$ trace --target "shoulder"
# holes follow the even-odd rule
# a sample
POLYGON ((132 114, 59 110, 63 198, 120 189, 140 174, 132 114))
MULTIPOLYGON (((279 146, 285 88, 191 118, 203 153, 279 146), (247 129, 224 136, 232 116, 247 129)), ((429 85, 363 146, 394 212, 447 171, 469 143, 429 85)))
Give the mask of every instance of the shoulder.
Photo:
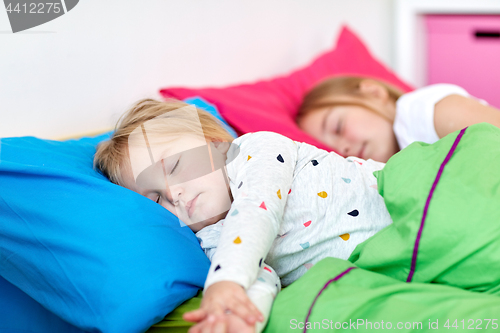
POLYGON ((287 137, 283 135, 273 132, 263 131, 258 132, 254 132, 245 134, 232 141, 234 145, 235 144, 242 149, 247 149, 254 146, 272 146, 277 145, 290 144, 295 145, 294 141, 287 137))
POLYGON ((272 138, 282 140, 294 141, 283 135, 274 132, 266 131, 259 131, 257 132, 252 132, 242 135, 234 140, 235 141, 242 140, 240 141, 250 140, 267 139, 272 138))
POLYGON ((469 95, 467 91, 463 88, 459 86, 452 84, 441 83, 427 86, 417 89, 411 92, 405 94, 398 99, 397 104, 399 108, 407 106, 414 103, 421 104, 427 104, 425 103, 435 104, 443 98, 449 95, 459 95, 468 97, 469 95))
POLYGON ((436 104, 448 96, 452 95, 469 96, 466 90, 454 84, 433 84, 405 94, 399 98, 396 104, 396 114, 393 127, 400 149, 404 148, 408 145, 415 141, 422 141, 428 143, 432 143, 440 139, 434 127, 434 116, 436 104))

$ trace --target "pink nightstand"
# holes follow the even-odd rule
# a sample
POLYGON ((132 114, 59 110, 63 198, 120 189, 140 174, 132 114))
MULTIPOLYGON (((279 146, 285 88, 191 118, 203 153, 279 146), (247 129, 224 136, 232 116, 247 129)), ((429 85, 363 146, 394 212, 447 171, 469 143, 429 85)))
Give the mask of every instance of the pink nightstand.
POLYGON ((471 95, 486 100, 490 105, 500 108, 500 15, 426 15, 425 20, 427 28, 427 72, 428 84, 439 83, 452 83, 464 87, 471 95))

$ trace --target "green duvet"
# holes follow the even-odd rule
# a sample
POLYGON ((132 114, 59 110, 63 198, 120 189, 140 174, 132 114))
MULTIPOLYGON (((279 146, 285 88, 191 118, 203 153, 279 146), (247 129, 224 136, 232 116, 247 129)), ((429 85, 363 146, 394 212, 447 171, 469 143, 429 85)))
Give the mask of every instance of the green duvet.
POLYGON ((500 283, 500 129, 488 124, 479 124, 451 134, 434 144, 414 143, 391 158, 383 170, 376 173, 379 191, 385 201, 394 223, 356 247, 348 261, 328 257, 319 262, 304 275, 277 296, 266 332, 342 330, 373 331, 380 329, 395 329, 399 331, 462 331, 474 329, 500 331, 500 299, 498 295, 500 283))

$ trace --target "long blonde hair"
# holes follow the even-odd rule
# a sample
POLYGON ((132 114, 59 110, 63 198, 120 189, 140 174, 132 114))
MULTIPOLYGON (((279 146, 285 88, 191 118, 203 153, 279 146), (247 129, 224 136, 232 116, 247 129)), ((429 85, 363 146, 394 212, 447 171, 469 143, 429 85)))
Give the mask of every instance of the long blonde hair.
POLYGON ((113 183, 123 186, 124 182, 122 173, 123 167, 127 167, 129 137, 138 127, 142 126, 148 121, 170 113, 174 116, 168 118, 167 121, 157 122, 152 126, 148 126, 148 134, 170 135, 200 132, 199 125, 201 124, 203 135, 207 141, 221 141, 232 142, 234 138, 226 131, 218 120, 206 111, 196 108, 198 118, 200 122, 194 121, 189 117, 183 117, 181 113, 171 112, 190 105, 178 100, 159 101, 152 99, 142 99, 136 103, 125 113, 121 116, 116 125, 112 137, 108 140, 100 143, 97 148, 94 158, 94 168, 99 170, 113 183))
MULTIPOLYGON (((317 85, 306 94, 300 107, 296 120, 298 122, 307 114, 321 108, 345 105, 353 105, 362 106, 376 113, 385 118, 388 117, 364 102, 364 100, 367 96, 361 92, 360 87, 361 82, 368 79, 375 81, 387 90, 389 97, 395 102, 404 92, 397 88, 389 84, 379 80, 365 77, 347 76, 340 76, 327 79, 317 85), (346 96, 353 97, 356 101, 347 101, 343 102, 337 101, 327 101, 336 96, 346 96)), ((392 122, 394 120, 388 119, 392 122)))

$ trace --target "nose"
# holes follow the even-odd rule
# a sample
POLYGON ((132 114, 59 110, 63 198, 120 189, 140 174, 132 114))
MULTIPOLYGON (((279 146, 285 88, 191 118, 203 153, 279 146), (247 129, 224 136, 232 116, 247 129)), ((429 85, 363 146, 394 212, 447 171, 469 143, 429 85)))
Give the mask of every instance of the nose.
POLYGON ((178 186, 179 185, 176 185, 172 186, 167 186, 167 188, 166 192, 167 198, 172 204, 177 205, 180 198, 183 192, 182 187, 178 186))

